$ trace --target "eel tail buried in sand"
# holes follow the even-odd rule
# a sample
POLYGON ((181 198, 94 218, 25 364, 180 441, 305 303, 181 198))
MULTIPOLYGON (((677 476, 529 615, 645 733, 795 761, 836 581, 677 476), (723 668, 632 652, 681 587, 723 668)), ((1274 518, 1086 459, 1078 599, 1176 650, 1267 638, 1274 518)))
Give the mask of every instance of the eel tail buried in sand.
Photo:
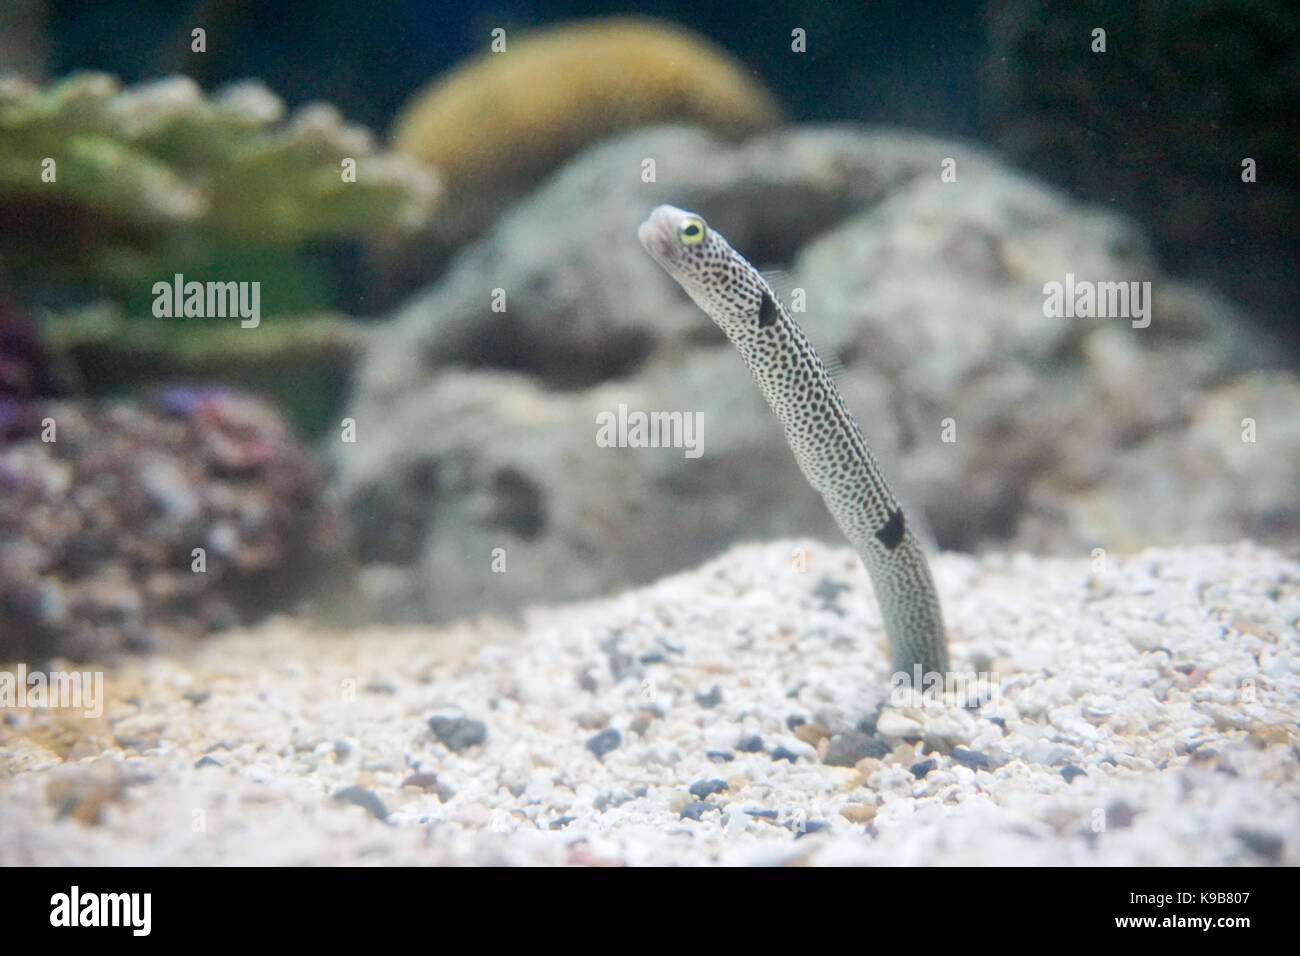
POLYGON ((915 675, 947 674, 948 652, 940 605, 928 563, 911 526, 819 356, 763 276, 699 216, 666 204, 656 207, 637 232, 643 247, 732 340, 784 428, 785 436, 805 477, 823 498, 839 526, 858 551, 873 582, 892 653, 893 667, 916 685, 915 675))

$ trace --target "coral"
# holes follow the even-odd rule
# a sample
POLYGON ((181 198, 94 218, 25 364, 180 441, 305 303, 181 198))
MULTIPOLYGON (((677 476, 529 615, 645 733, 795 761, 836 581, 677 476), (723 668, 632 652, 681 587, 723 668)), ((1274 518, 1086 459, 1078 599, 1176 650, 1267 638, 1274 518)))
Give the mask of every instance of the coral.
POLYGON ((78 369, 84 390, 95 394, 177 378, 215 380, 256 389, 276 402, 309 437, 317 435, 329 423, 336 423, 342 398, 338 384, 347 378, 369 341, 372 329, 362 322, 333 314, 288 317, 261 325, 254 334, 241 328, 237 322, 198 323, 186 327, 180 335, 173 320, 127 317, 123 310, 105 302, 84 308, 45 316, 41 327, 50 350, 78 369))
POLYGON ((728 55, 678 27, 642 18, 615 18, 570 24, 519 38, 507 35, 505 51, 484 53, 440 78, 413 98, 395 122, 394 146, 435 166, 454 188, 467 181, 528 183, 585 145, 628 127, 673 119, 696 122, 724 133, 739 135, 776 124, 780 115, 772 98, 728 55))
POLYGON ((111 76, 83 72, 44 89, 14 78, 0 81, 0 259, 6 260, 12 286, 19 288, 61 266, 73 277, 130 283, 157 276, 224 246, 291 247, 308 240, 418 227, 428 221, 440 192, 436 175, 405 156, 377 151, 367 130, 347 125, 331 106, 310 103, 284 122, 285 105, 261 85, 251 81, 234 85, 209 98, 187 77, 172 77, 123 90, 111 76), (356 182, 343 182, 341 161, 349 156, 357 161, 356 182), (55 160, 56 181, 43 181, 43 162, 55 160))
MULTIPOLYGON (((62 394, 70 385, 67 372, 42 337, 35 317, 0 288, 0 399, 19 399, 62 394)), ((0 415, 0 437, 4 434, 3 415, 0 415)))
POLYGON ((252 621, 269 611, 291 608, 304 596, 329 587, 341 593, 346 565, 342 519, 325 497, 323 475, 274 411, 255 399, 219 388, 178 386, 161 393, 154 403, 119 402, 100 411, 68 403, 30 402, 0 456, 0 659, 39 659, 49 655, 95 660, 120 650, 141 650, 252 621), (206 549, 204 570, 194 569, 194 548, 206 549))
POLYGON ((376 244, 373 265, 380 278, 370 292, 387 304, 432 277, 455 250, 479 233, 511 202, 584 147, 629 128, 665 121, 696 123, 733 139, 778 124, 783 117, 773 97, 724 51, 680 27, 647 18, 617 17, 569 24, 523 36, 508 33, 504 52, 486 52, 441 76, 411 98, 394 121, 393 146, 431 165, 447 180, 447 197, 436 221, 417 244, 399 239, 376 244))

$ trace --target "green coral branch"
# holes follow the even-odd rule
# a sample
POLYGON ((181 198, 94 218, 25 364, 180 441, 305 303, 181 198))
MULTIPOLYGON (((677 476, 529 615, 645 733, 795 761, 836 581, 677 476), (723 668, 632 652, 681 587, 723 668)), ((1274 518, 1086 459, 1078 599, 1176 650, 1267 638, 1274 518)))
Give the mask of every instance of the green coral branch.
POLYGON ((185 230, 225 242, 293 245, 307 240, 418 228, 430 220, 441 192, 436 174, 415 160, 379 151, 369 131, 347 124, 336 110, 323 104, 306 105, 286 121, 284 104, 260 84, 249 80, 207 98, 192 80, 176 76, 123 91, 111 77, 94 73, 74 75, 44 90, 17 79, 0 81, 0 205, 57 204, 87 208, 113 223, 148 230, 185 230), (45 159, 56 160, 56 182, 41 180, 45 159), (343 160, 356 160, 355 182, 343 181, 343 160))

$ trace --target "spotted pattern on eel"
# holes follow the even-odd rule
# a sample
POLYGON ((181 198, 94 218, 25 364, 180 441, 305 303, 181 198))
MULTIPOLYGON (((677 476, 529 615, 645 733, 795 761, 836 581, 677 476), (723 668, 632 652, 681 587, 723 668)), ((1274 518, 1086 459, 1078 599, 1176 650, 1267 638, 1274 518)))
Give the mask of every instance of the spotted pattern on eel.
POLYGON ((938 594, 922 547, 819 355, 761 274, 698 215, 666 204, 656 207, 637 231, 643 247, 714 321, 736 347, 784 429, 785 436, 806 479, 819 492, 844 534, 857 550, 873 582, 890 646, 893 666, 911 681, 918 666, 922 675, 948 673, 948 651, 938 594))

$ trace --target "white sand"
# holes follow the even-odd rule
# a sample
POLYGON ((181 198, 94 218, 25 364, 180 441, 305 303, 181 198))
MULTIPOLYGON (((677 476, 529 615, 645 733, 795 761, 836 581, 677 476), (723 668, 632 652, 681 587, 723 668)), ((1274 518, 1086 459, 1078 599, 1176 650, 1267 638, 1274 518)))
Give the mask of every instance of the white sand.
POLYGON ((976 711, 937 703, 886 708, 876 729, 889 753, 846 768, 820 762, 829 740, 878 710, 887 690, 887 655, 866 576, 851 552, 808 541, 738 547, 701 568, 610 599, 531 611, 522 630, 495 620, 443 629, 374 629, 342 635, 294 620, 211 639, 191 654, 130 661, 106 672, 106 715, 94 721, 66 711, 12 710, 0 714, 0 864, 424 863, 833 864, 1300 864, 1300 636, 1300 562, 1248 545, 1149 551, 1094 573, 1091 561, 942 555, 935 563, 958 668, 999 673, 999 692, 976 711), (428 718, 459 713, 485 724, 486 742, 455 754, 434 737, 428 718), (370 789, 388 810, 387 822, 329 795, 352 786, 370 789), (698 820, 681 818, 693 783, 717 779, 728 788, 704 797, 698 820), (622 742, 599 760, 586 743, 607 726, 619 730, 622 742), (954 746, 984 755, 990 769, 972 769, 950 756, 954 746), (402 783, 418 771, 435 775, 443 794, 402 783), (806 573, 796 573, 790 554, 803 546, 811 554, 806 573), (695 698, 716 684, 722 700, 708 708, 695 698), (920 780, 908 768, 932 756, 936 767, 920 780), (740 739, 757 734, 764 751, 741 752, 740 739), (826 577, 850 585, 835 597, 826 577), (779 746, 798 759, 773 760, 779 746))

